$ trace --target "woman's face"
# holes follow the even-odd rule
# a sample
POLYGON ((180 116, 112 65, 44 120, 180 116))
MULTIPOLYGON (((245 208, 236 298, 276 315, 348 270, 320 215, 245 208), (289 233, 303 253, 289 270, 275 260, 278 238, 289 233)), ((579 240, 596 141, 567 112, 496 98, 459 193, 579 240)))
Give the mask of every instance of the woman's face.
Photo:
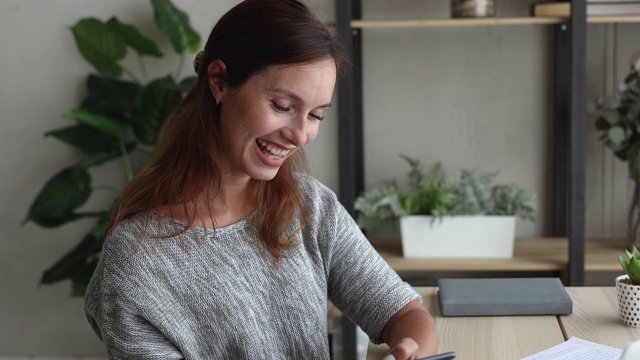
POLYGON ((215 96, 220 102, 220 125, 222 144, 227 156, 226 178, 236 184, 250 179, 265 180, 273 180, 283 162, 302 146, 314 140, 317 135, 324 110, 330 106, 336 79, 336 68, 334 60, 329 59, 302 64, 270 66, 264 71, 251 77, 245 84, 238 88, 223 87, 215 96))

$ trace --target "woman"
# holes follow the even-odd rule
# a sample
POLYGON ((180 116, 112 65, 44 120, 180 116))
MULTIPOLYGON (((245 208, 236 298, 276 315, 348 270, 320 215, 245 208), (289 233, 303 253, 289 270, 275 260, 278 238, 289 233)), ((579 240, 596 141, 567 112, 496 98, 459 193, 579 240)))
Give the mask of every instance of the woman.
POLYGON ((123 191, 117 203, 100 262, 87 291, 85 306, 89 322, 107 346, 110 358, 121 359, 249 359, 266 358, 289 359, 328 359, 326 302, 327 298, 365 330, 374 342, 387 342, 395 359, 411 359, 436 352, 437 338, 433 320, 419 302, 419 296, 391 270, 376 253, 331 191, 303 172, 305 167, 302 146, 316 138, 324 110, 330 106, 337 75, 346 68, 344 50, 301 2, 293 0, 245 0, 224 15, 214 27, 204 49, 194 63, 199 80, 163 126, 153 158, 123 191))

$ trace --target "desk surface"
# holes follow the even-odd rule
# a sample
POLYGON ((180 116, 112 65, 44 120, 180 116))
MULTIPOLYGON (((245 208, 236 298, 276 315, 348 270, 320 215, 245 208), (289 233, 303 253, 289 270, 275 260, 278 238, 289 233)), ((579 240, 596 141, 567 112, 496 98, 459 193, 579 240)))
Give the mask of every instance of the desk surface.
MULTIPOLYGON (((573 301, 573 314, 564 316, 512 316, 490 317, 441 317, 437 297, 437 287, 415 288, 423 297, 424 305, 434 316, 440 339, 439 352, 456 351, 460 360, 518 360, 558 344, 573 336, 586 340, 619 348, 623 348, 627 342, 640 339, 640 328, 634 328, 622 325, 618 317, 618 308, 615 287, 586 287, 566 288, 573 301)), ((370 345, 367 359, 381 359, 388 349, 386 345, 370 345)))

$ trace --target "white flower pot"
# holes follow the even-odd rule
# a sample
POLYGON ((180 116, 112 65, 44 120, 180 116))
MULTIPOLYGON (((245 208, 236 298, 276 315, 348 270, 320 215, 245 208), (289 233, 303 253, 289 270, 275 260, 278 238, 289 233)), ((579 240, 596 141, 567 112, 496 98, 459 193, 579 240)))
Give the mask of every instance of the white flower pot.
POLYGON ((401 238, 404 257, 413 258, 509 258, 513 257, 513 250, 515 235, 516 216, 448 216, 441 219, 430 216, 407 216, 400 218, 401 238))
POLYGON ((640 327, 640 285, 631 285, 620 282, 620 280, 629 279, 629 275, 621 275, 616 278, 616 286, 618 297, 620 321, 625 325, 635 327, 640 327))

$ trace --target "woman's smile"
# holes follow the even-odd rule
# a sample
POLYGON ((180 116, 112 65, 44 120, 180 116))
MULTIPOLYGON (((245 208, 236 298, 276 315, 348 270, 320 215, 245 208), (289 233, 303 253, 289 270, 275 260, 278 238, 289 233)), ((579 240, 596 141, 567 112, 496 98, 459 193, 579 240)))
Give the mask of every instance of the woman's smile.
POLYGON ((291 150, 281 148, 274 144, 272 144, 259 138, 256 142, 263 153, 268 156, 274 160, 279 160, 286 156, 291 150))

